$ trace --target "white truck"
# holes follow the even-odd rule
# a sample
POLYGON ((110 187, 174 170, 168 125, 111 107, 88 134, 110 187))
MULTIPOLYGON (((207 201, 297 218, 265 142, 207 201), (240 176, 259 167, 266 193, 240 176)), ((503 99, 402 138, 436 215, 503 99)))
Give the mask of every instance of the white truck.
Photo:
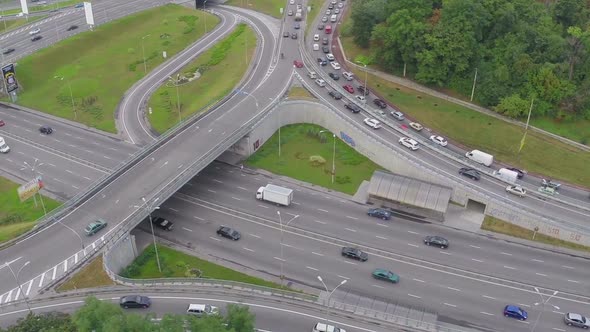
POLYGON ((297 12, 295 15, 295 21, 301 21, 302 19, 302 14, 301 12, 297 12))
POLYGON ((515 184, 515 183, 518 178, 518 173, 514 171, 504 168, 502 168, 497 171, 494 171, 493 174, 495 177, 503 181, 511 184, 515 184))
POLYGON ((256 193, 256 197, 258 200, 262 200, 277 204, 279 205, 288 206, 291 204, 293 196, 293 190, 286 188, 270 184, 265 185, 267 186, 260 187, 256 193))
POLYGON ((4 139, 5 138, 0 137, 0 153, 8 153, 10 150, 9 146, 6 143, 4 139))
POLYGON ((466 153, 465 155, 467 158, 484 165, 488 167, 492 165, 493 161, 493 155, 488 154, 484 152, 477 150, 473 150, 471 151, 466 153))

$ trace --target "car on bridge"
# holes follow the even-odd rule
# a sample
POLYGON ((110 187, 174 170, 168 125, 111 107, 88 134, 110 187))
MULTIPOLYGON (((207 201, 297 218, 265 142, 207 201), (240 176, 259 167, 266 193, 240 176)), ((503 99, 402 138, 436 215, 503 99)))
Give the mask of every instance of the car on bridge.
POLYGON ((400 278, 399 277, 399 276, 392 272, 388 270, 377 268, 379 269, 375 269, 372 273, 372 275, 375 279, 387 281, 393 283, 398 283, 400 278))
POLYGON ((439 247, 443 249, 447 249, 449 245, 449 241, 447 239, 440 236, 426 236, 423 241, 427 246, 435 246, 439 247))
POLYGON ((236 241, 240 239, 241 238, 241 234, 237 231, 229 227, 225 226, 220 226, 216 232, 218 236, 224 237, 236 241))
POLYGON ((120 306, 123 308, 147 308, 151 306, 151 300, 150 298, 146 296, 136 295, 131 295, 129 296, 124 296, 120 298, 120 306))
POLYGON ((480 180, 481 176, 481 174, 476 169, 470 168, 463 168, 459 169, 459 174, 470 178, 474 180, 480 180))
POLYGON ((526 311, 519 307, 515 305, 506 305, 503 312, 504 316, 507 317, 515 318, 523 321, 527 319, 528 315, 526 311))
POLYGON ((89 224, 85 229, 85 233, 89 236, 93 235, 107 226, 107 222, 101 219, 99 219, 89 224))
POLYGON ((343 247, 341 252, 342 256, 343 256, 361 261, 363 261, 363 262, 368 260, 368 254, 359 249, 351 247, 343 247))
POLYGON ((340 64, 337 62, 331 62, 331 66, 332 66, 334 70, 340 70, 341 68, 340 64))

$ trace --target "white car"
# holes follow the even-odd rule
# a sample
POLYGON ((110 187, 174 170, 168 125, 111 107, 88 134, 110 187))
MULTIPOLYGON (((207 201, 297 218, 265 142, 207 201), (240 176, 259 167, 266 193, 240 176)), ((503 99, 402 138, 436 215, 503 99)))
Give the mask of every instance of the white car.
POLYGON ((343 8, 344 5, 341 1, 339 4, 338 2, 338 7, 341 8, 343 8))
POLYGON ((365 118, 364 121, 364 123, 370 127, 374 128, 372 129, 377 129, 381 128, 381 125, 379 121, 375 119, 369 118, 365 118))
POLYGON ((526 195, 526 189, 525 189, 520 186, 516 185, 506 186, 506 191, 510 193, 518 196, 523 197, 526 195))
POLYGON ((340 13, 340 9, 336 8, 334 11, 335 14, 339 14, 340 13))
POLYGON ((420 124, 416 122, 411 122, 410 121, 409 126, 412 128, 417 131, 421 131, 423 128, 424 127, 420 124))
POLYGON ((329 61, 334 61, 335 59, 334 55, 330 53, 326 54, 326 59, 329 61))
POLYGON ((418 149, 418 143, 414 140, 410 138, 406 137, 401 137, 398 142, 402 145, 408 148, 413 151, 419 150, 418 149))
POLYGON ((328 11, 327 9, 325 14, 327 15, 331 15, 331 10, 328 9, 328 11))
POLYGON ((430 140, 439 145, 443 146, 443 147, 447 146, 448 143, 446 139, 440 136, 435 135, 431 135, 433 136, 430 136, 430 140))
POLYGON ((323 87, 327 84, 326 83, 323 79, 318 79, 315 81, 318 86, 323 87))
POLYGON ((294 0, 290 0, 289 4, 290 3, 292 6, 294 4, 294 0))
POLYGON ((319 41, 320 39, 320 38, 319 34, 314 34, 313 40, 315 41, 319 41))
POLYGON ((41 31, 41 29, 39 28, 35 28, 37 29, 34 29, 30 31, 29 30, 29 35, 35 35, 40 33, 41 31))
POLYGON ((365 96, 359 95, 358 96, 357 94, 356 99, 363 103, 367 102, 366 101, 366 100, 365 96))
POLYGON ((377 115, 383 118, 386 118, 387 116, 387 114, 382 110, 376 110, 374 111, 378 114, 377 115))
POLYGON ((335 70, 340 70, 341 68, 340 64, 337 62, 331 62, 330 64, 333 68, 335 70))

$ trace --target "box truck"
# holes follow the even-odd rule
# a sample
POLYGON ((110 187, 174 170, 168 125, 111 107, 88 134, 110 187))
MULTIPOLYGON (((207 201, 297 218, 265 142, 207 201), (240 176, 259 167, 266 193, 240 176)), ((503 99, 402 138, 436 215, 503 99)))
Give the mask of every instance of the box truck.
POLYGON ((260 187, 256 193, 256 197, 258 200, 262 200, 281 205, 285 206, 289 206, 291 203, 293 195, 293 190, 286 188, 270 184, 265 185, 267 186, 260 187))
POLYGON ((465 155, 467 158, 484 165, 488 167, 492 165, 493 161, 493 156, 484 152, 477 150, 473 150, 471 151, 466 153, 465 155))
POLYGON ((518 173, 514 171, 504 168, 502 168, 497 171, 494 171, 494 176, 503 181, 512 184, 514 184, 518 178, 518 173))

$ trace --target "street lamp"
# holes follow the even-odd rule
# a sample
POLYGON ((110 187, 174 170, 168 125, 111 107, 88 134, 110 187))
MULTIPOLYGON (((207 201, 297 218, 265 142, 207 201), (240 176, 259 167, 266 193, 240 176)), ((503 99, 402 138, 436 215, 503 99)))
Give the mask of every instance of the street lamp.
MULTIPOLYGON (((77 112, 75 108, 75 104, 74 102, 73 95, 70 82, 69 80, 66 80, 69 90, 70 94, 72 107, 74 114, 74 120, 78 119, 77 118, 77 112)), ((65 78, 62 76, 54 76, 54 79, 59 79, 60 81, 64 81, 65 78)))
POLYGON ((322 284, 328 294, 326 305, 326 316, 325 321, 326 329, 327 329, 329 314, 329 310, 330 306, 329 302, 332 295, 335 291, 338 288, 346 283, 347 281, 346 279, 342 280, 339 285, 338 285, 330 292, 327 287, 322 278, 318 274, 317 278, 322 284))
MULTIPOLYGON (((334 183, 335 171, 335 142, 336 136, 337 135, 333 134, 333 152, 332 165, 331 180, 332 184, 334 183)), ((318 133, 321 134, 325 132, 328 132, 328 130, 323 130, 318 133)))
MULTIPOLYGON (((552 295, 551 295, 546 299, 543 298, 543 294, 541 293, 537 287, 534 287, 535 292, 540 296, 541 300, 541 302, 534 303, 535 306, 541 305, 542 306, 542 310, 537 317, 533 326, 531 332, 534 332, 537 325, 539 321, 541 316, 545 309, 545 305, 550 301, 550 299, 557 295, 560 291, 554 291, 552 295)), ((555 310, 560 310, 560 307, 550 304, 555 310)))
POLYGON ((176 81, 172 76, 168 76, 170 80, 170 81, 176 88, 177 102, 177 106, 179 117, 179 123, 182 121, 180 104, 179 91, 179 78, 180 74, 177 74, 177 76, 176 81))
MULTIPOLYGON (((280 241, 280 245, 281 265, 281 274, 280 272, 281 287, 283 286, 284 274, 283 266, 284 262, 283 249, 283 237, 284 239, 283 232, 283 225, 280 211, 277 211, 278 216, 279 218, 281 234, 280 241)), ((300 215, 296 215, 284 226, 286 227, 300 215)))
POLYGON ((18 279, 18 276, 23 269, 25 267, 30 264, 30 261, 26 261, 23 265, 18 271, 15 275, 14 271, 10 265, 9 261, 5 263, 5 266, 7 266, 11 272, 17 285, 19 289, 20 295, 21 293, 28 309, 29 313, 33 313, 26 297, 26 294, 23 293, 22 287, 18 279))
POLYGON ((364 104, 366 107, 366 96, 368 95, 367 90, 367 76, 368 78, 367 64, 363 63, 364 62, 357 61, 357 63, 363 65, 364 67, 365 74, 364 89, 363 96, 364 104))
POLYGON ((151 34, 147 34, 149 35, 146 35, 141 38, 142 42, 142 49, 143 59, 144 69, 144 73, 147 73, 147 69, 145 53, 144 43, 144 39, 150 36, 151 36, 151 34))
MULTIPOLYGON (((151 229, 155 251, 155 252, 157 263, 158 268, 160 273, 162 272, 156 243, 155 235, 153 227, 152 218, 151 214, 152 210, 157 210, 161 208, 158 206, 154 206, 154 205, 159 199, 159 197, 154 200, 150 205, 145 198, 146 197, 141 197, 142 200, 146 209, 147 209, 149 218, 149 222, 151 229)), ((141 206, 135 206, 133 207, 139 208, 143 207, 141 206)))

